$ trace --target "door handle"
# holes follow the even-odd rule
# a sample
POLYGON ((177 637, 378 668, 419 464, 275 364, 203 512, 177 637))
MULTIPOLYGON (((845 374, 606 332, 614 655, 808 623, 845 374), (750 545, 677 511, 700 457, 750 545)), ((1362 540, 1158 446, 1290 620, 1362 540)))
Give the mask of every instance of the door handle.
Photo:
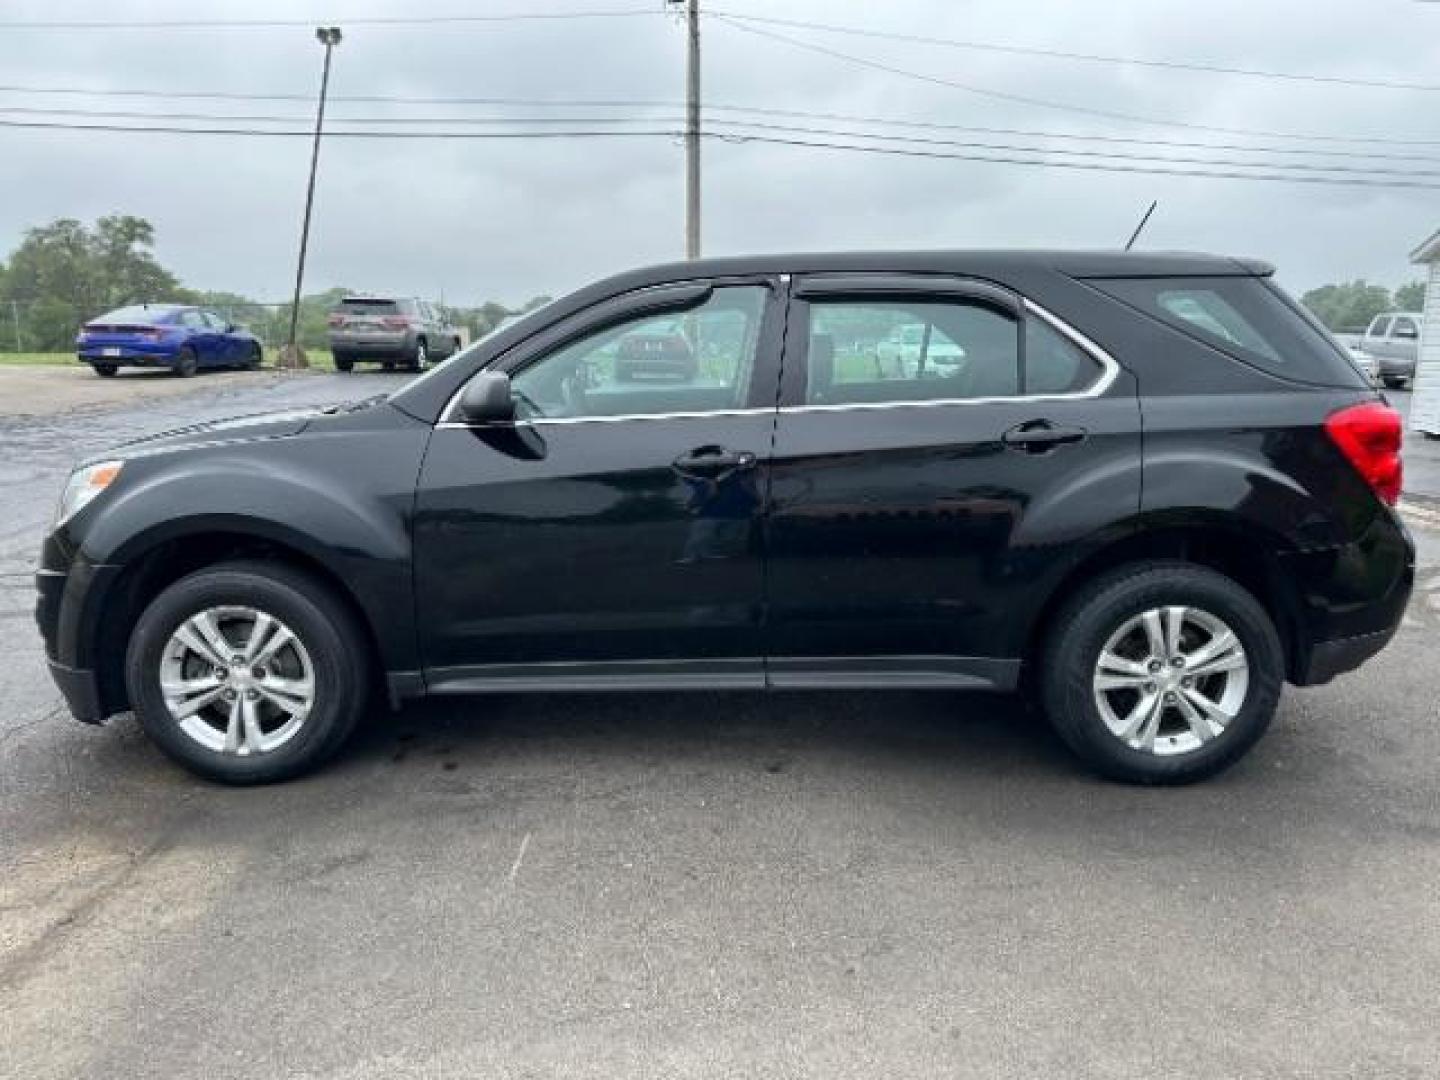
POLYGON ((713 478, 753 468, 757 462, 756 454, 749 451, 734 451, 718 446, 702 446, 683 454, 672 463, 674 469, 683 474, 693 474, 713 478))
POLYGON ((1071 426, 1057 425, 1044 419, 1026 422, 1007 430, 1002 436, 1002 442, 1008 447, 1021 452, 1036 454, 1046 453, 1059 446, 1081 442, 1089 434, 1085 429, 1071 426))

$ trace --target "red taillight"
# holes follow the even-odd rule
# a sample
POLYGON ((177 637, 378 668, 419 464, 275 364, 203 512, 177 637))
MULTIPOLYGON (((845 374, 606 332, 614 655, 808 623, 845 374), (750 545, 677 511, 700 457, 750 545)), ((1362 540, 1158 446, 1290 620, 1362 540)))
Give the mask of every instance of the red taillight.
POLYGON ((382 319, 382 325, 390 329, 404 329, 408 328, 412 325, 412 321, 408 317, 400 316, 387 316, 382 319))
POLYGON ((1386 503, 1393 505, 1399 500, 1403 479, 1403 468, 1401 456, 1402 430, 1401 416, 1396 410, 1378 402, 1368 402, 1339 410, 1326 418, 1325 427, 1331 439, 1365 480, 1386 503))

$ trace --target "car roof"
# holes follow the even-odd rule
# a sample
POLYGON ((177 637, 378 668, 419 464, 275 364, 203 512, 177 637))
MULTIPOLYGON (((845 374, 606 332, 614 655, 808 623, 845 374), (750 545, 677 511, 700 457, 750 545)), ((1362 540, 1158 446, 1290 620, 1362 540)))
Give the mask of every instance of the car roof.
POLYGON ((1260 260, 1191 252, 1130 252, 1111 250, 980 249, 976 250, 890 250, 725 256, 651 266, 617 275, 606 282, 636 285, 690 278, 772 273, 961 273, 969 275, 1003 274, 1044 268, 1079 278, 1214 276, 1269 276, 1275 267, 1260 260))

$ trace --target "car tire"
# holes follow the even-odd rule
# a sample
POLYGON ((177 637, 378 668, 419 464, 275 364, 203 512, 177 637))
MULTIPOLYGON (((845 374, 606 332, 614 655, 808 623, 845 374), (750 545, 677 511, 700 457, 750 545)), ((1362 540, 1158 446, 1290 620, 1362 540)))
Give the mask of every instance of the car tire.
POLYGON ((337 352, 332 354, 334 366, 338 372, 347 373, 353 371, 354 361, 353 357, 347 354, 337 352))
POLYGON ((382 371, 389 373, 395 371, 395 362, 388 360, 382 361, 382 371))
POLYGON ((254 343, 250 348, 247 358, 243 366, 244 370, 254 371, 261 368, 263 361, 263 351, 260 345, 254 343))
POLYGON ((241 785, 279 782, 311 770, 335 753, 352 732, 365 707, 369 682, 363 635, 346 606, 330 590, 311 577, 286 565, 261 561, 237 561, 203 569, 172 584, 150 603, 133 628, 126 654, 126 681, 133 710, 143 729, 165 754, 200 776, 223 783, 241 785), (256 655, 246 656, 252 636, 260 625, 292 634, 267 658, 269 635, 256 642, 256 655))
POLYGON ((1128 565, 1104 575, 1072 597, 1054 617, 1042 657, 1040 688, 1044 712, 1063 741, 1091 768, 1109 779, 1140 784, 1183 784, 1214 775, 1238 761, 1265 733, 1277 706, 1285 672, 1284 651, 1273 622, 1251 593, 1228 577, 1194 564, 1156 561, 1128 565), (1226 630, 1238 644, 1205 661, 1204 650, 1224 645, 1226 630), (1194 670, 1206 670, 1198 677, 1185 675, 1175 658, 1194 670), (1176 634, 1171 630, 1171 612, 1182 611, 1176 634))
POLYGON ((429 353, 426 341, 422 339, 418 339, 408 365, 410 372, 421 372, 429 368, 429 353))
POLYGON ((456 355, 463 349, 463 346, 460 338, 457 337, 452 340, 452 348, 447 359, 456 355))
POLYGON ((1390 389, 1402 389, 1405 385, 1406 381, 1405 377, 1385 376, 1382 379, 1384 386, 1390 389))
POLYGON ((105 377, 112 377, 116 375, 118 370, 117 366, 113 364, 98 363, 92 365, 93 369, 98 376, 105 377))
POLYGON ((190 346, 183 346, 178 353, 173 372, 177 377, 186 378, 194 376, 198 366, 198 362, 196 354, 190 346))

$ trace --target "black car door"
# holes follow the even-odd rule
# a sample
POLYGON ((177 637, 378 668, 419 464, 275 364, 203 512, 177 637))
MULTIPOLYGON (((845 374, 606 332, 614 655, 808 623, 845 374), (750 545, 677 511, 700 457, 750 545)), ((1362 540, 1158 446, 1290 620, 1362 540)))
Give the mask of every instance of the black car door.
POLYGON ((787 333, 783 395, 772 466, 772 501, 768 525, 769 677, 776 686, 895 683, 1009 688, 1016 680, 1027 622, 1061 566, 1102 526, 1134 516, 1139 502, 1140 427, 1134 381, 1102 349, 1007 289, 958 278, 820 276, 797 280, 787 333), (880 346, 898 337, 919 342, 899 365, 880 346))
POLYGON ((775 414, 783 312, 770 279, 747 278, 682 284, 628 294, 582 313, 506 353, 494 366, 510 375, 518 416, 512 424, 468 426, 451 410, 436 428, 419 478, 416 512, 416 591, 427 680, 432 690, 503 688, 540 684, 560 687, 762 685, 761 632, 763 518, 775 414), (627 334, 645 334, 659 323, 679 325, 699 359, 696 370, 656 371, 628 378, 615 362, 627 334))

